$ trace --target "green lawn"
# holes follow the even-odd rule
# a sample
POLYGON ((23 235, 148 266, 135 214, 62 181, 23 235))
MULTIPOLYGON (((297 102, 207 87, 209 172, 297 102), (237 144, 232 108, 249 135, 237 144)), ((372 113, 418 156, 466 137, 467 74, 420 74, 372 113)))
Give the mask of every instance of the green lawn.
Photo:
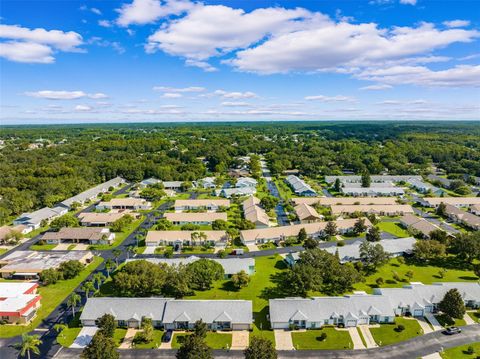
POLYGON ((159 347, 161 343, 162 335, 163 337, 164 331, 162 330, 154 329, 153 334, 152 341, 148 343, 143 343, 135 344, 135 348, 138 349, 154 349, 159 347))
POLYGON ((292 338, 294 347, 298 350, 301 349, 305 350, 310 349, 330 349, 334 350, 345 349, 353 349, 353 344, 350 335, 347 330, 337 330, 331 327, 326 327, 322 329, 314 329, 303 332, 292 332, 292 338), (326 339, 322 341, 320 339, 320 335, 325 332, 327 335, 326 339))
POLYGON ((478 312, 467 312, 468 315, 475 321, 479 323, 480 323, 480 311, 476 311, 478 312))
POLYGON ((382 346, 391 344, 406 340, 424 334, 421 328, 416 319, 408 319, 400 317, 396 317, 395 320, 395 324, 380 324, 380 328, 370 328, 371 333, 374 339, 378 345, 382 346), (400 332, 395 330, 399 324, 404 325, 405 329, 400 332))
POLYGON ((272 242, 266 242, 268 243, 260 244, 258 246, 260 250, 266 250, 275 249, 278 247, 272 242))
POLYGON ((185 254, 189 254, 214 253, 214 248, 207 248, 200 246, 183 246, 181 252, 185 254))
POLYGON ((115 343, 116 343, 117 348, 122 343, 127 331, 127 329, 121 328, 116 328, 114 334, 113 338, 115 343))
POLYGON ((283 178, 279 178, 281 179, 275 179, 273 180, 276 185, 279 192, 280 196, 283 200, 287 200, 295 196, 293 192, 287 184, 285 183, 283 178))
POLYGON ((354 286, 356 290, 363 290, 371 293, 377 286, 376 279, 380 277, 384 279, 384 284, 380 287, 401 287, 412 281, 419 281, 425 284, 430 284, 433 282, 457 282, 478 281, 478 278, 471 271, 456 269, 448 269, 442 278, 439 273, 442 268, 440 267, 430 265, 410 264, 402 264, 397 261, 399 260, 395 258, 390 260, 387 264, 379 268, 377 272, 365 278, 365 282, 358 283, 354 286), (405 275, 407 271, 413 271, 413 279, 408 279, 405 275), (395 271, 402 281, 396 281, 392 278, 395 271))
POLYGON ((57 342, 64 347, 70 347, 73 343, 75 339, 78 335, 81 329, 82 328, 76 327, 72 328, 67 328, 62 331, 57 337, 57 342))
MULTIPOLYGON (((231 347, 232 339, 232 335, 223 333, 207 332, 206 342, 209 347, 213 349, 225 349, 231 347)), ((187 333, 181 333, 179 334, 174 334, 172 342, 172 348, 176 349, 180 347, 186 335, 191 335, 187 333)))
POLYGON ((39 292, 42 297, 41 302, 41 307, 38 309, 36 318, 27 326, 7 325, 0 326, 0 337, 10 337, 20 335, 23 333, 31 331, 39 325, 64 299, 100 265, 103 260, 101 257, 94 257, 93 261, 86 267, 82 271, 77 277, 67 280, 62 280, 52 285, 39 288, 39 292))
POLYGON ((277 256, 271 256, 259 257, 255 259, 255 274, 251 276, 251 280, 248 286, 239 290, 235 290, 231 285, 230 280, 222 280, 215 282, 212 290, 202 291, 197 291, 194 296, 191 296, 186 299, 236 299, 253 300, 254 323, 253 335, 262 336, 267 338, 274 342, 274 338, 273 331, 270 330, 270 325, 267 319, 268 309, 268 299, 279 297, 275 292, 275 284, 272 283, 271 276, 287 267, 281 257, 277 256))
POLYGON ((389 233, 398 237, 410 237, 410 235, 406 229, 402 228, 400 224, 396 222, 379 222, 377 225, 381 231, 383 231, 389 233))
POLYGON ((10 249, 0 248, 0 255, 6 252, 8 252, 6 251, 10 249))
POLYGON ((434 317, 438 320, 439 324, 443 326, 443 327, 456 326, 463 326, 467 324, 463 318, 462 319, 452 318, 454 319, 454 323, 452 324, 448 324, 444 314, 439 314, 434 317))
POLYGON ((29 247, 30 250, 43 251, 47 251, 51 250, 57 246, 57 244, 34 244, 29 247))
POLYGON ((144 219, 144 216, 141 216, 139 219, 135 220, 128 226, 123 230, 125 231, 115 233, 115 238, 114 242, 110 245, 106 244, 102 245, 94 245, 90 246, 91 251, 92 250, 107 250, 112 249, 120 245, 126 238, 129 235, 141 224, 144 219))
POLYGON ((469 358, 473 358, 471 359, 477 358, 480 354, 480 342, 476 342, 474 343, 468 344, 453 348, 448 349, 444 351, 441 353, 441 357, 445 359, 452 359, 469 358), (468 348, 470 346, 474 348, 474 354, 467 354, 466 352, 468 348))

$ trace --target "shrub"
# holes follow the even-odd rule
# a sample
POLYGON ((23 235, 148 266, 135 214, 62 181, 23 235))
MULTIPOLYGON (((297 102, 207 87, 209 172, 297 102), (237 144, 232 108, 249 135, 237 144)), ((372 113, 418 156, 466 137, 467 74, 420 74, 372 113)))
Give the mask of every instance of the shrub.
POLYGON ((382 277, 378 277, 376 280, 376 284, 379 286, 383 285, 384 283, 384 279, 382 277))
POLYGON ((395 329, 395 331, 400 332, 404 331, 405 330, 405 326, 401 324, 399 324, 395 329))
POLYGON ((466 354, 471 355, 475 353, 475 351, 473 347, 474 346, 469 346, 466 351, 466 354))
POLYGON ((320 341, 322 341, 326 340, 327 336, 327 333, 323 332, 317 339, 320 341))

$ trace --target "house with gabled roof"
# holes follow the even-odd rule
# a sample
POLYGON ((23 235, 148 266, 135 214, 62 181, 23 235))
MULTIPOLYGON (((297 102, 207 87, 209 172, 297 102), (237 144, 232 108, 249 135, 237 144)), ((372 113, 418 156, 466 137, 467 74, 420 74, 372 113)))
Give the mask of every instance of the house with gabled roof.
POLYGON ((323 216, 319 215, 315 208, 307 204, 303 203, 294 207, 295 212, 300 223, 310 223, 317 222, 323 219, 323 216))
POLYGON ((245 219, 255 224, 255 228, 264 228, 269 227, 270 220, 268 216, 264 209, 260 205, 260 200, 256 197, 250 196, 242 203, 244 215, 245 219))

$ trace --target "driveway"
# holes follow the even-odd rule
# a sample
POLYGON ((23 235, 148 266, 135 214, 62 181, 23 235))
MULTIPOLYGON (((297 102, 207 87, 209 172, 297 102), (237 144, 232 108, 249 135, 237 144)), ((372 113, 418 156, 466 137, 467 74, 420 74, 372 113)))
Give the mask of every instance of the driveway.
POLYGON ((93 337, 98 330, 98 327, 94 326, 90 326, 86 327, 83 327, 74 341, 70 348, 78 348, 82 349, 86 347, 91 341, 93 337))
POLYGON ((252 252, 259 251, 259 249, 257 245, 255 244, 248 244, 246 245, 249 250, 249 252, 252 252))
POLYGON ((425 313, 425 316, 426 318, 430 323, 433 327, 434 332, 435 331, 444 330, 444 327, 440 325, 440 324, 436 318, 435 318, 433 314, 429 313, 425 313))
POLYGON ((57 251, 58 250, 64 251, 69 249, 68 248, 70 245, 70 243, 60 243, 51 250, 53 250, 57 251))
POLYGON ((89 245, 88 244, 84 244, 80 243, 82 244, 77 244, 72 250, 78 251, 82 250, 80 251, 88 250, 89 245))
POLYGON ((430 354, 422 357, 422 359, 442 359, 441 355, 437 352, 430 354))
POLYGON ((417 317, 416 319, 418 322, 423 331, 424 334, 426 334, 430 333, 434 331, 433 329, 424 317, 417 317))
POLYGON ((120 344, 119 349, 128 349, 132 347, 133 340, 136 334, 136 333, 140 331, 139 329, 132 328, 128 328, 122 343, 120 344))
POLYGON ((464 317, 463 318, 465 321, 467 325, 475 324, 476 322, 467 314, 469 313, 465 313, 464 317))
POLYGON ((292 338, 291 331, 285 330, 274 330, 275 342, 275 348, 278 350, 294 350, 294 348, 292 338))
POLYGON ((155 252, 155 248, 157 247, 153 246, 146 246, 145 250, 144 250, 143 254, 154 254, 155 252))
POLYGON ((248 347, 249 343, 249 331, 244 330, 246 331, 233 331, 231 332, 232 338, 232 342, 231 349, 234 350, 243 350, 248 347))
POLYGON ((359 325, 358 328, 362 334, 366 344, 367 349, 368 348, 373 348, 378 347, 378 346, 373 337, 369 329, 370 327, 371 326, 363 325, 359 325))
POLYGON ((357 327, 351 327, 347 328, 347 330, 349 333, 353 343, 353 349, 366 349, 365 345, 364 345, 359 333, 357 329, 357 327))

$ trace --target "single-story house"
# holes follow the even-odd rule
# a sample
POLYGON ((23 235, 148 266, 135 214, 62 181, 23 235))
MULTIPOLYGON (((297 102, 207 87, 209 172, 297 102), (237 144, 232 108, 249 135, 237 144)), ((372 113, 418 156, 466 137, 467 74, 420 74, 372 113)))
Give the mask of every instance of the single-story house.
MULTIPOLYGON (((422 177, 418 175, 371 175, 370 178, 372 183, 387 183, 404 182, 408 182, 414 179, 422 181, 422 177)), ((362 183, 362 176, 358 175, 348 175, 346 176, 325 176, 325 181, 330 184, 334 183, 338 178, 341 183, 345 184, 350 183, 362 183)))
POLYGON ((165 219, 171 222, 175 225, 194 224, 199 225, 210 225, 216 220, 220 220, 227 221, 227 213, 221 212, 222 213, 214 212, 187 212, 173 213, 169 212, 164 214, 165 219))
POLYGON ((450 282, 434 283, 431 285, 425 285, 419 282, 415 282, 400 288, 374 288, 374 294, 383 296, 389 298, 396 315, 402 315, 408 313, 416 317, 420 317, 425 315, 425 313, 430 313, 436 311, 438 303, 442 300, 448 290, 455 288, 460 292, 466 306, 476 308, 480 306, 480 283, 456 282, 450 282))
POLYGON ((409 230, 412 234, 421 234, 425 238, 429 238, 431 232, 437 230, 441 230, 441 228, 423 218, 418 217, 413 214, 406 214, 400 218, 400 222, 402 226, 409 230))
POLYGON ((246 177, 250 175, 250 173, 248 170, 244 169, 229 169, 228 172, 228 176, 230 177, 237 178, 246 177))
POLYGON ((404 190, 400 187, 392 186, 382 187, 375 184, 369 187, 361 187, 360 185, 355 187, 342 187, 341 192, 346 195, 355 196, 353 197, 366 196, 378 197, 381 196, 400 196, 405 194, 404 190))
POLYGON ((47 232, 40 238, 50 244, 57 244, 66 242, 69 243, 77 243, 100 244, 111 244, 115 238, 115 234, 111 232, 109 228, 97 227, 83 227, 73 228, 65 227, 56 232, 47 232))
POLYGON ((307 204, 303 203, 298 205, 294 207, 295 212, 300 223, 304 224, 305 223, 312 223, 320 221, 324 217, 320 215, 319 215, 315 208, 307 204))
POLYGON ((68 212, 68 208, 61 206, 57 206, 52 208, 46 207, 30 213, 24 213, 14 220, 13 223, 14 226, 22 225, 26 227, 31 231, 40 228, 43 221, 45 221, 48 223, 52 220, 65 214, 68 212))
POLYGON ((317 197, 303 198, 292 198, 293 203, 296 205, 303 204, 307 204, 312 206, 317 204, 322 206, 343 205, 393 205, 397 204, 397 197, 317 197))
POLYGON ((290 186, 296 195, 300 195, 302 196, 309 197, 316 196, 317 194, 315 190, 308 184, 305 181, 294 175, 290 175, 285 178, 285 182, 290 186))
POLYGON ((70 251, 66 252, 54 251, 18 251, 15 251, 0 259, 0 273, 3 278, 37 278, 40 273, 44 270, 53 268, 54 269, 58 268, 61 263, 71 260, 75 260, 85 264, 90 263, 94 257, 91 251, 70 251))
POLYGON ((445 191, 441 189, 423 181, 417 179, 413 179, 407 182, 415 189, 419 192, 424 194, 429 193, 439 196, 445 193, 445 191))
POLYGON ((161 183, 161 180, 154 178, 150 178, 143 180, 139 183, 139 187, 142 188, 143 188, 160 183, 161 183))
POLYGON ((204 189, 214 189, 216 188, 216 184, 215 182, 216 178, 214 177, 206 177, 198 181, 204 189))
POLYGON ((95 326, 98 319, 105 314, 113 314, 119 327, 140 328, 143 318, 151 318, 153 326, 176 330, 193 329, 195 322, 201 320, 206 323, 210 330, 248 330, 252 328, 253 322, 252 302, 244 300, 179 300, 155 297, 149 298, 124 298, 98 297, 88 299, 80 317, 81 322, 83 326, 95 326))
POLYGON ((260 200, 256 197, 250 196, 243 202, 243 206, 244 218, 249 221, 255 224, 256 228, 264 228, 269 227, 270 220, 267 214, 264 209, 260 207, 260 200))
POLYGON ((104 209, 112 210, 116 209, 125 210, 125 209, 130 210, 148 210, 152 208, 152 204, 144 199, 142 198, 114 198, 107 202, 101 202, 95 207, 99 210, 106 210, 104 209))
MULTIPOLYGON (((298 236, 300 230, 304 228, 309 236, 313 238, 323 237, 325 228, 328 222, 314 222, 316 223, 299 224, 284 226, 244 230, 240 231, 240 239, 245 244, 260 244, 272 241, 277 242, 292 237, 298 236)), ((334 221, 337 227, 338 233, 345 233, 353 229, 354 226, 358 219, 345 219, 334 221)), ((365 218, 365 224, 368 228, 372 226, 369 220, 365 218)))
POLYGON ((219 196, 227 198, 238 197, 255 195, 257 191, 256 192, 256 187, 244 187, 240 188, 223 188, 219 190, 215 191, 216 196, 219 196))
POLYGON ((2 322, 10 324, 28 324, 36 315, 37 310, 40 306, 41 297, 37 292, 38 284, 33 282, 0 282, 0 318, 2 322))
POLYGON ((82 226, 109 226, 117 220, 128 214, 133 215, 132 213, 126 212, 114 212, 102 213, 90 212, 86 212, 79 215, 80 222, 82 226))
MULTIPOLYGON (((221 264, 224 270, 226 278, 230 277, 235 274, 243 270, 249 275, 253 275, 255 272, 255 260, 252 258, 241 258, 234 257, 230 258, 206 258, 221 264)), ((193 255, 186 258, 179 257, 175 258, 161 258, 155 257, 149 258, 131 259, 127 260, 127 262, 139 260, 145 260, 152 263, 158 264, 163 263, 169 265, 179 265, 181 264, 186 265, 202 258, 193 255)))
POLYGON ((452 205, 456 207, 468 207, 474 205, 480 205, 480 197, 426 197, 425 196, 424 201, 431 207, 437 207, 441 203, 448 204, 452 205))
POLYGON ((355 327, 362 324, 366 325, 376 323, 394 323, 395 319, 395 314, 388 297, 363 294, 355 294, 341 297, 288 298, 278 299, 270 299, 269 304, 270 321, 272 329, 288 329, 292 326, 302 329, 319 329, 326 325, 342 325, 346 327, 355 327))
POLYGON ((476 215, 479 215, 480 217, 480 204, 476 204, 478 205, 474 205, 470 206, 470 212, 476 215))
POLYGON ((170 190, 180 191, 182 187, 183 183, 183 181, 163 181, 164 188, 170 190))
POLYGON ((182 246, 199 245, 203 245, 207 244, 214 245, 218 243, 226 243, 228 237, 225 231, 212 231, 208 230, 206 231, 148 231, 145 241, 146 246, 164 246, 168 245, 181 248, 182 246), (198 234, 202 234, 206 237, 204 239, 198 234))
POLYGON ((185 200, 176 200, 174 206, 175 211, 200 210, 214 211, 218 211, 222 207, 230 207, 230 201, 226 199, 187 199, 185 200))
POLYGON ((239 188, 250 187, 256 187, 258 183, 254 178, 248 177, 242 177, 238 179, 235 185, 235 187, 239 188))
POLYGON ((427 179, 433 182, 437 182, 441 184, 443 187, 448 188, 451 184, 451 180, 437 175, 436 175, 431 174, 427 176, 427 179))
POLYGON ((0 229, 0 242, 3 242, 7 236, 11 235, 13 233, 18 233, 23 234, 21 235, 31 232, 27 229, 30 228, 23 225, 18 225, 16 226, 1 226, 0 229))
POLYGON ((370 214, 374 214, 382 216, 394 216, 408 214, 406 213, 412 214, 414 213, 413 208, 409 205, 404 205, 397 204, 393 205, 331 205, 331 211, 333 215, 352 214, 357 213, 370 214))
POLYGON ((123 178, 119 177, 114 178, 87 190, 65 200, 59 204, 65 207, 70 208, 73 203, 78 203, 82 205, 86 202, 91 200, 95 200, 99 194, 108 192, 111 187, 116 188, 127 182, 123 178))
POLYGON ((449 204, 445 205, 445 212, 448 217, 453 221, 457 223, 460 223, 466 226, 475 230, 480 230, 480 217, 449 204))

